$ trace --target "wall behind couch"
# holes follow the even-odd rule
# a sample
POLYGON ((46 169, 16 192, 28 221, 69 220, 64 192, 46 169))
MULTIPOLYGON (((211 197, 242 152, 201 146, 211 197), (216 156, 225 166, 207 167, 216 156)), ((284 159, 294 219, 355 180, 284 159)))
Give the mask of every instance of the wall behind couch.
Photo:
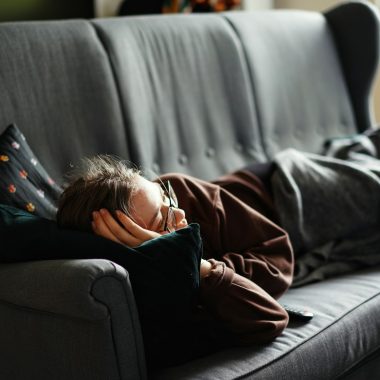
MULTIPOLYGON (((95 14, 99 17, 111 17, 116 15, 119 8, 123 0, 94 0, 95 14)), ((274 0, 241 0, 241 5, 242 9, 248 10, 263 9, 268 9, 273 8, 274 0)))
POLYGON ((93 0, 65 0, 61 1, 57 0, 0 0, 0 22, 5 21, 32 20, 62 19, 71 18, 90 18, 94 16, 93 4, 93 0))

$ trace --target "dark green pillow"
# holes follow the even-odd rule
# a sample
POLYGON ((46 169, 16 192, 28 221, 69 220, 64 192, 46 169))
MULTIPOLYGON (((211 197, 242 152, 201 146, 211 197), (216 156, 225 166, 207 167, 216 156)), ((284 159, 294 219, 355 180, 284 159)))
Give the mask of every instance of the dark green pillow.
POLYGON ((177 345, 179 333, 191 323, 191 314, 196 304, 199 286, 199 270, 202 251, 202 243, 198 224, 191 224, 187 227, 152 240, 132 249, 92 234, 78 231, 60 229, 55 222, 29 214, 23 210, 0 204, 0 262, 15 262, 35 260, 101 258, 108 259, 122 266, 128 270, 138 309, 144 340, 147 362, 150 367, 166 366, 186 361, 184 355, 177 345))

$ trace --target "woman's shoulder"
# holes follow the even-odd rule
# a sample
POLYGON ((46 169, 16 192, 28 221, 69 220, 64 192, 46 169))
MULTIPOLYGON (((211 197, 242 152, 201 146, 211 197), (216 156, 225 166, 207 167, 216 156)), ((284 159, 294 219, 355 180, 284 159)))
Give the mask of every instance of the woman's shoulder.
POLYGON ((206 189, 209 191, 216 191, 220 188, 218 185, 206 180, 197 177, 182 173, 172 172, 174 173, 167 173, 158 177, 156 181, 160 181, 164 182, 169 180, 173 186, 185 186, 191 189, 193 188, 206 189))
POLYGON ((220 193, 221 187, 210 182, 187 174, 179 173, 168 173, 157 178, 157 181, 163 181, 161 182, 169 181, 176 194, 180 204, 187 210, 192 210, 190 211, 198 210, 197 214, 201 214, 205 210, 210 213, 210 208, 214 208, 220 198, 220 193))

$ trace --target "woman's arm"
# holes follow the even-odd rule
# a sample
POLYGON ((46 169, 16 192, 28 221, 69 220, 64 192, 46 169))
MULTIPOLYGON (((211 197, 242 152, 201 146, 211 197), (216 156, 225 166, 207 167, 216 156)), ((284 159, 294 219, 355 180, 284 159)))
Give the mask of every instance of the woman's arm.
POLYGON ((267 293, 260 287, 252 281, 237 274, 224 263, 213 259, 206 261, 209 265, 208 273, 205 276, 201 276, 200 299, 202 307, 215 318, 231 343, 242 345, 255 344, 269 342, 279 335, 284 330, 288 323, 288 315, 284 309, 267 293))
POLYGON ((186 213, 187 221, 200 223, 204 247, 204 259, 214 259, 222 261, 236 273, 251 280, 274 298, 278 298, 287 290, 291 283, 293 272, 293 251, 287 233, 254 208, 262 196, 257 186, 252 186, 246 177, 244 181, 235 178, 237 174, 225 178, 222 186, 195 178, 187 175, 173 174, 167 174, 160 179, 170 181, 179 201, 180 206, 186 213), (238 185, 227 186, 229 182, 238 185))
MULTIPOLYGON (((241 345, 267 342, 273 339, 281 333, 288 323, 288 317, 286 312, 271 296, 255 283, 237 274, 223 262, 212 259, 208 260, 202 259, 200 269, 201 282, 200 291, 200 302, 203 308, 213 317, 225 340, 231 343, 241 345)), ((142 229, 129 219, 125 219, 120 215, 120 222, 124 219, 125 230, 119 225, 108 211, 102 211, 101 213, 95 212, 93 227, 97 234, 122 244, 133 246, 137 245, 138 241, 144 241, 159 236, 158 234, 151 235, 149 230, 142 229)))
POLYGON ((258 212, 246 205, 230 193, 222 189, 220 193, 220 197, 216 204, 217 225, 219 230, 220 240, 218 250, 221 254, 217 257, 236 273, 251 280, 257 285, 275 298, 280 297, 289 287, 292 281, 294 260, 292 247, 288 236, 285 231, 258 212))

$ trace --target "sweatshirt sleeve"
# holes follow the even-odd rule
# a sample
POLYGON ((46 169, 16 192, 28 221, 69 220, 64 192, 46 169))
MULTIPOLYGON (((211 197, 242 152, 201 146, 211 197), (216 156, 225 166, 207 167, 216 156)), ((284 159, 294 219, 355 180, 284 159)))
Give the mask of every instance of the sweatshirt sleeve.
POLYGON ((292 281, 294 261, 292 247, 287 233, 280 227, 255 210, 245 204, 230 193, 222 189, 220 193, 220 198, 216 205, 216 209, 218 232, 221 237, 221 254, 218 258, 236 273, 252 281, 276 299, 280 297, 289 287, 292 281))
POLYGON ((274 298, 280 297, 290 286, 293 274, 293 250, 287 233, 280 227, 261 213, 260 208, 256 209, 265 192, 254 179, 249 177, 245 172, 243 177, 237 172, 224 177, 217 183, 206 182, 186 175, 170 174, 162 177, 163 180, 170 180, 178 198, 180 207, 185 211, 188 222, 195 222, 200 224, 204 247, 204 259, 215 259, 223 262, 237 274, 252 281, 274 298))
POLYGON ((240 345, 256 344, 271 341, 276 337, 284 330, 288 323, 288 316, 285 310, 266 292, 256 284, 248 279, 237 274, 223 262, 213 259, 209 260, 212 266, 210 273, 201 280, 200 299, 202 307, 221 323, 224 330, 228 333, 230 342, 240 345))

